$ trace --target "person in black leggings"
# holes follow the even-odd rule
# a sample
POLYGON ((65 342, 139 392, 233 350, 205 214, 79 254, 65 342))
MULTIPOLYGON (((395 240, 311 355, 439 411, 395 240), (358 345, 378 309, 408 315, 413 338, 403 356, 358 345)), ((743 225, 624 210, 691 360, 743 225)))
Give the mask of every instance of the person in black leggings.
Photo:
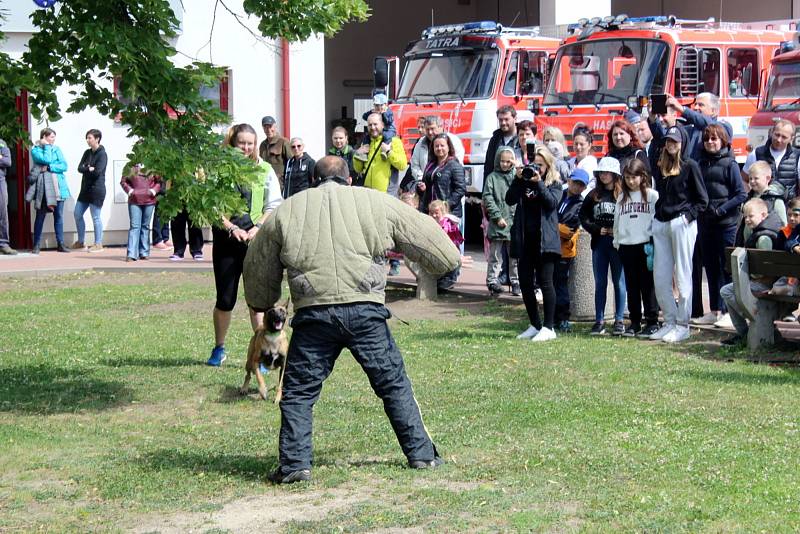
MULTIPOLYGON (((229 145, 239 149, 247 157, 256 162, 263 171, 264 181, 255 186, 250 190, 240 187, 239 192, 245 200, 248 211, 238 215, 222 218, 222 226, 212 228, 213 240, 212 258, 216 290, 216 301, 213 313, 215 344, 207 364, 211 366, 220 366, 227 356, 224 345, 231 320, 231 313, 236 303, 239 283, 249 242, 253 239, 268 216, 281 202, 280 184, 272 167, 258 158, 256 131, 249 124, 237 124, 229 130, 226 141, 229 145)), ((264 315, 250 310, 250 320, 254 331, 261 323, 264 315)))
POLYGON ((518 259, 519 280, 524 303, 530 320, 530 326, 516 338, 536 341, 546 341, 555 339, 554 322, 556 298, 554 286, 554 269, 561 256, 557 209, 562 195, 562 186, 554 158, 546 147, 538 147, 533 162, 533 170, 520 168, 506 195, 506 204, 517 205, 511 235, 511 257, 518 259), (543 295, 544 321, 540 318, 535 292, 535 282, 539 283, 543 295))

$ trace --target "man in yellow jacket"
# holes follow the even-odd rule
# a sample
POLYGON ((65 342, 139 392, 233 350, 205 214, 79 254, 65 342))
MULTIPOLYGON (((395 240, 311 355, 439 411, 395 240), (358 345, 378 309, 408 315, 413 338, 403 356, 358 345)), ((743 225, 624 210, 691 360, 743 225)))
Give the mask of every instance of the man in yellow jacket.
POLYGON ((391 143, 384 143, 383 136, 384 122, 379 112, 368 115, 367 126, 370 137, 370 143, 368 147, 365 145, 356 152, 367 158, 363 161, 354 157, 354 170, 363 177, 363 183, 365 187, 388 193, 396 197, 399 186, 401 173, 408 167, 408 160, 400 138, 396 136, 391 139, 391 143))

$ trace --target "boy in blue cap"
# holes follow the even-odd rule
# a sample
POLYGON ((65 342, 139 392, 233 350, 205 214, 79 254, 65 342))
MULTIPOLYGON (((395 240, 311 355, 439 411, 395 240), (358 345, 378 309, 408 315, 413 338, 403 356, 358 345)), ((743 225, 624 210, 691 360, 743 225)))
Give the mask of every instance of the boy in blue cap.
POLYGON ((577 242, 580 225, 579 214, 583 199, 583 193, 591 179, 584 169, 576 168, 572 172, 558 208, 559 232, 561 240, 561 258, 556 266, 554 280, 556 295, 555 323, 558 330, 562 332, 569 332, 571 329, 569 321, 570 317, 570 297, 568 284, 570 271, 577 253, 577 242))

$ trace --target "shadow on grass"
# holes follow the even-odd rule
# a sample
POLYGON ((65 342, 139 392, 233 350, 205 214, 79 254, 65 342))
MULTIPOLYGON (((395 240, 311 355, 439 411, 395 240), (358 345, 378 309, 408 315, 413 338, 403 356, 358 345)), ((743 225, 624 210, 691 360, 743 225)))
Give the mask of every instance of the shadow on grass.
POLYGON ((128 356, 119 358, 115 357, 105 359, 100 362, 103 365, 114 368, 123 367, 139 367, 162 368, 178 367, 199 366, 205 366, 205 362, 197 357, 175 357, 167 358, 155 356, 151 358, 145 357, 128 356))
POLYGON ((259 396, 257 384, 255 377, 253 377, 249 386, 248 391, 245 395, 240 393, 240 386, 227 385, 222 388, 219 399, 216 401, 221 404, 230 404, 247 401, 250 402, 257 402, 272 406, 276 391, 276 384, 267 376, 267 397, 266 401, 259 396))
POLYGON ((145 467, 157 471, 168 469, 178 469, 191 472, 204 473, 213 472, 236 477, 246 480, 264 481, 267 475, 277 467, 278 459, 276 455, 272 454, 261 456, 253 454, 236 454, 193 451, 170 449, 160 449, 145 455, 138 461, 145 467))
POLYGON ((68 369, 47 365, 0 368, 0 413, 4 412, 24 414, 46 414, 69 413, 79 411, 97 411, 115 408, 130 403, 133 393, 122 382, 97 379, 91 376, 90 372, 77 369, 68 369))
POLYGON ((731 384, 737 384, 754 385, 758 384, 779 385, 796 385, 800 384, 800 372, 796 369, 784 369, 784 373, 774 375, 752 374, 742 371, 720 368, 718 369, 696 369, 675 371, 674 374, 689 378, 731 384))

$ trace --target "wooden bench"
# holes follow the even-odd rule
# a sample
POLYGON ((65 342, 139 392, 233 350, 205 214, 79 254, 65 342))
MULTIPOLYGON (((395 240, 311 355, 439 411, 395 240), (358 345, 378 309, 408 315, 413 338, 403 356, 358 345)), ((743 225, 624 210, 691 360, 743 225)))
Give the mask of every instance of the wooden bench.
POLYGON ((775 328, 775 322, 795 310, 800 302, 800 296, 787 296, 763 294, 755 295, 750 290, 751 275, 778 278, 782 276, 800 277, 800 255, 773 250, 747 249, 739 247, 726 249, 731 258, 728 263, 732 277, 736 299, 749 322, 747 345, 751 352, 774 345, 780 337, 775 328))

